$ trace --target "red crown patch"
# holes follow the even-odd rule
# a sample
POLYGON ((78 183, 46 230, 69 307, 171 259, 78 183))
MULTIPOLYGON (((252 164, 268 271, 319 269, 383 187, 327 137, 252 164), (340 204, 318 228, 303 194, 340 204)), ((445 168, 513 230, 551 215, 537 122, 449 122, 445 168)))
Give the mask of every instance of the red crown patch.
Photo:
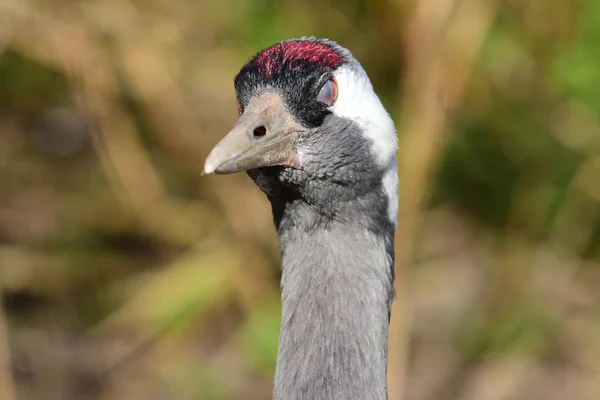
POLYGON ((284 65, 291 62, 298 61, 303 61, 311 63, 319 67, 334 69, 340 66, 344 61, 342 57, 328 46, 319 42, 303 41, 292 41, 277 44, 261 52, 253 61, 258 68, 260 73, 266 77, 270 77, 284 65))

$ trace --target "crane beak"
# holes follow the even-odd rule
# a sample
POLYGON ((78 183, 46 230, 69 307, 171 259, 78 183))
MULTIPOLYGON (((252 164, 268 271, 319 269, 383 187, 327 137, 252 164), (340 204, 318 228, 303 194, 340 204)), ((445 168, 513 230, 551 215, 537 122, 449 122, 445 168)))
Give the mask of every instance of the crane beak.
POLYGON ((205 162, 204 173, 209 174, 213 173, 225 174, 272 166, 285 166, 295 168, 300 168, 300 163, 295 147, 296 137, 307 129, 299 124, 286 109, 278 94, 268 93, 252 99, 232 129, 211 151, 205 162))

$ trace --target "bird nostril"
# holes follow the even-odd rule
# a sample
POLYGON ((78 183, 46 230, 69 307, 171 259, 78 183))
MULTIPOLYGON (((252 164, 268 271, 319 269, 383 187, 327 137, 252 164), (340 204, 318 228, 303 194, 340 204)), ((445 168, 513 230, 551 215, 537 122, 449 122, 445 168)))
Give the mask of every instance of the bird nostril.
POLYGON ((266 135, 267 131, 267 130, 264 126, 260 126, 256 128, 255 128, 253 132, 254 137, 256 138, 260 138, 266 135))

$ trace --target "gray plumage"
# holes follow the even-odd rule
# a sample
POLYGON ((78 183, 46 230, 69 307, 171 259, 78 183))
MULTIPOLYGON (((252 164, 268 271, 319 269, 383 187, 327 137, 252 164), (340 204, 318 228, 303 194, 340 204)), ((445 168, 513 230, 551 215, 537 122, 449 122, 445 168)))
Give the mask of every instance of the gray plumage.
MULTIPOLYGON (((387 252, 384 239, 364 230, 358 225, 333 222, 326 228, 317 228, 301 240, 293 239, 305 233, 294 229, 280 235, 282 251, 282 290, 283 316, 275 382, 274 399, 386 399, 387 334, 391 293, 391 258, 387 252)), ((305 218, 312 219, 314 211, 300 205, 296 213, 306 213, 305 218)))
POLYGON ((290 399, 386 399, 387 334, 391 301, 393 296, 393 226, 387 215, 388 200, 382 187, 383 171, 371 160, 369 144, 362 136, 359 127, 350 121, 332 115, 317 129, 307 132, 299 141, 298 146, 304 153, 304 170, 277 168, 249 171, 250 175, 267 195, 272 205, 282 256, 282 323, 273 398, 277 400, 290 399))
POLYGON ((207 159, 207 170, 225 173, 245 170, 267 196, 271 204, 282 257, 282 319, 273 398, 279 400, 387 399, 386 377, 388 328, 393 291, 393 276, 397 173, 394 152, 396 147, 394 126, 374 92, 363 69, 347 50, 330 41, 307 38, 295 41, 322 44, 344 60, 338 67, 334 54, 324 53, 325 60, 321 63, 309 54, 300 60, 298 47, 276 49, 274 60, 283 63, 274 67, 259 54, 242 69, 235 82, 242 115, 248 106, 252 124, 245 128, 244 122, 229 135, 236 135, 222 146, 232 154, 220 149, 207 159), (334 78, 339 81, 340 97, 335 105, 324 105, 314 100, 324 81, 334 78), (251 134, 262 122, 267 132, 265 138, 251 134), (283 121, 287 128, 284 132, 269 121, 283 121), (272 149, 275 144, 287 156, 273 155, 272 149), (253 117, 262 106, 269 117, 253 117), (263 146, 265 157, 256 157, 256 146, 263 146), (293 150, 279 143, 288 143, 293 133, 293 150), (237 167, 251 163, 255 168, 237 167))

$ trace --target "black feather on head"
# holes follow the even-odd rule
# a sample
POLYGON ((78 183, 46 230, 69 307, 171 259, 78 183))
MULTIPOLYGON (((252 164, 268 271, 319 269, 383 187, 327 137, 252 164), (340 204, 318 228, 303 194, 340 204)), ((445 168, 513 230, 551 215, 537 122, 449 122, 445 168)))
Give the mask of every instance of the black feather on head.
POLYGON ((297 120, 309 128, 321 125, 325 116, 331 112, 324 104, 316 100, 316 96, 324 83, 331 79, 333 71, 346 62, 344 54, 340 54, 331 41, 312 39, 295 39, 276 44, 260 52, 243 67, 236 77, 234 82, 239 104, 242 112, 250 99, 268 91, 276 91, 282 98, 289 110, 297 120))

